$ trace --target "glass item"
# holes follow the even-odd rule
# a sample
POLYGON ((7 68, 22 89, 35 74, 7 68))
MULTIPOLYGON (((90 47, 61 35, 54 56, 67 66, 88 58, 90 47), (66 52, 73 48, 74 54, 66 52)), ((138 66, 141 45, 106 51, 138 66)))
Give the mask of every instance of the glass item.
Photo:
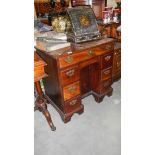
POLYGON ((102 11, 103 21, 104 24, 107 24, 109 21, 109 11, 102 11))
POLYGON ((105 7, 105 11, 108 11, 109 17, 108 16, 108 21, 109 23, 112 19, 113 9, 113 7, 105 7))
POLYGON ((119 9, 114 9, 113 12, 113 22, 118 22, 118 19, 119 9))

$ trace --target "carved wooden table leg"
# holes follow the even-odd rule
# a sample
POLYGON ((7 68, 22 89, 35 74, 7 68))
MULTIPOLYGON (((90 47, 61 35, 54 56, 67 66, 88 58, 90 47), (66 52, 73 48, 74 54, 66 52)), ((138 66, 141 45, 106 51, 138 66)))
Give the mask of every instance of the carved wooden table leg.
POLYGON ((43 93, 40 85, 40 81, 36 81, 38 82, 35 82, 36 91, 38 92, 38 97, 36 98, 34 110, 38 110, 43 113, 52 131, 55 131, 56 129, 56 128, 53 123, 51 118, 50 114, 47 109, 46 100, 43 93))

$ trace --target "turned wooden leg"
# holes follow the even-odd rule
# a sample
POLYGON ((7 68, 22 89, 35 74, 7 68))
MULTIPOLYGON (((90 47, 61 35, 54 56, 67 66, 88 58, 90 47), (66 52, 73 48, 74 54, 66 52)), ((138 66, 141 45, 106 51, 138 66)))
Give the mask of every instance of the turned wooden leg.
POLYGON ((36 83, 35 81, 35 86, 39 96, 37 98, 35 102, 35 105, 34 110, 38 110, 43 113, 52 131, 56 130, 56 128, 53 123, 51 118, 50 114, 47 109, 46 100, 44 97, 44 95, 41 88, 40 83, 38 80, 36 83))
POLYGON ((55 131, 56 129, 56 128, 53 123, 50 115, 47 109, 44 109, 42 112, 44 115, 52 131, 55 131))

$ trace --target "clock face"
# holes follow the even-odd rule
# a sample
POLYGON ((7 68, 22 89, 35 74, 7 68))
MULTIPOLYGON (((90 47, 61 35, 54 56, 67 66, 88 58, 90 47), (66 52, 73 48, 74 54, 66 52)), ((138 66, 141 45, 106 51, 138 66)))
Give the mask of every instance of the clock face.
POLYGON ((79 18, 80 24, 83 26, 89 26, 90 24, 88 17, 84 15, 81 15, 79 18))

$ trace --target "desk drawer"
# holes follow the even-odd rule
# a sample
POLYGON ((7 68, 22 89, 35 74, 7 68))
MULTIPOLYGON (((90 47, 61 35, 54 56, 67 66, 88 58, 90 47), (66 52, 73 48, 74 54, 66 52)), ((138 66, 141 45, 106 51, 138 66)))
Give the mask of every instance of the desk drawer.
POLYGON ((102 70, 101 73, 101 78, 102 80, 106 80, 112 77, 112 68, 107 68, 109 69, 102 70))
POLYGON ((74 83, 66 86, 63 88, 63 91, 64 101, 69 100, 71 98, 80 94, 80 85, 79 81, 78 81, 74 83))
POLYGON ((79 71, 78 66, 73 66, 75 67, 68 68, 64 70, 63 69, 60 73, 61 78, 61 82, 63 86, 76 81, 79 79, 80 75, 79 71))
POLYGON ((113 53, 108 53, 110 54, 103 55, 101 58, 101 68, 104 69, 111 67, 113 62, 113 53))
POLYGON ((111 87, 112 81, 111 77, 110 79, 106 80, 102 83, 102 89, 108 88, 110 85, 111 87))
POLYGON ((108 44, 100 46, 101 49, 105 51, 112 51, 114 48, 113 44, 108 44))
POLYGON ((101 94, 105 92, 112 84, 112 79, 111 78, 104 81, 101 82, 96 90, 97 93, 101 94))
POLYGON ((88 60, 94 58, 96 56, 95 51, 91 50, 85 50, 81 52, 78 52, 68 55, 63 56, 59 58, 59 64, 60 68, 63 68, 78 64, 80 62, 88 60))
POLYGON ((81 100, 80 96, 78 96, 66 102, 65 103, 65 109, 66 113, 69 113, 74 111, 78 108, 79 108, 81 104, 81 100))

